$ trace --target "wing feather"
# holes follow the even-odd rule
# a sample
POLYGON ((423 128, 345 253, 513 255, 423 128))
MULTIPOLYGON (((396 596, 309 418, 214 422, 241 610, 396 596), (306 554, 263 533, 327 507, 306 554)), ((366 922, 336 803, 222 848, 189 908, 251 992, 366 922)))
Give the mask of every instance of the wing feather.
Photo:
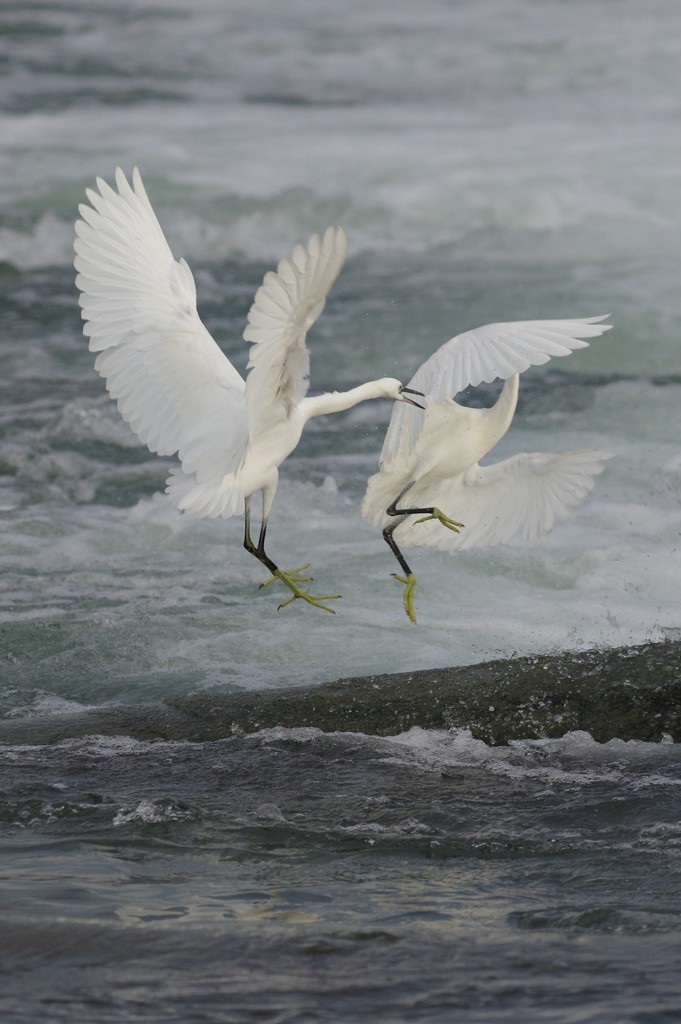
POLYGON ((268 271, 250 309, 244 339, 252 343, 246 387, 246 400, 250 437, 255 437, 289 416, 308 391, 309 353, 306 344, 306 334, 323 310, 327 294, 342 269, 347 250, 347 242, 343 229, 328 227, 321 239, 316 235, 311 236, 306 246, 296 245, 290 258, 280 260, 276 272, 268 271))
MULTIPOLYGON (((445 343, 423 363, 413 376, 408 386, 426 395, 425 405, 453 397, 468 387, 491 382, 498 378, 507 379, 515 373, 521 373, 531 366, 544 364, 552 357, 566 356, 575 350, 589 346, 586 338, 598 337, 613 326, 602 322, 606 316, 558 320, 524 321, 489 324, 456 336, 445 343)), ((395 403, 380 458, 382 463, 400 452, 408 455, 414 449, 423 426, 425 415, 423 411, 403 403, 395 403)))
POLYGON ((455 551, 512 542, 517 537, 531 541, 551 531, 556 522, 567 517, 590 492, 610 453, 593 448, 560 454, 540 453, 523 453, 485 468, 477 464, 455 478, 428 482, 427 498, 416 489, 409 493, 409 500, 439 507, 448 515, 466 524, 458 535, 444 528, 436 520, 418 524, 415 516, 405 521, 395 530, 395 540, 402 546, 432 546, 442 550, 455 551))
POLYGON ((199 485, 214 484, 239 466, 248 443, 244 381, 214 341, 197 314, 195 280, 185 260, 175 261, 150 203, 138 170, 134 169, 131 185, 120 168, 115 172, 116 190, 101 178, 86 193, 90 205, 80 205, 81 220, 76 223, 75 262, 85 335, 90 338, 89 348, 98 354, 95 365, 126 422, 151 450, 163 455, 178 453, 183 471, 194 476, 199 485))

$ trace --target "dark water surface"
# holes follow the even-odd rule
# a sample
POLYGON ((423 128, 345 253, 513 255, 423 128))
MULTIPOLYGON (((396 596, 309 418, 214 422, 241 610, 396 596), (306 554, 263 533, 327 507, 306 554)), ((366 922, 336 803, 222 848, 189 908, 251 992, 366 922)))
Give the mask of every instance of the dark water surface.
POLYGON ((48 746, 4 746, 0 779, 1 955, 0 1020, 13 1021, 350 1021, 662 1021, 678 1019, 681 915, 681 747, 670 740, 597 743, 584 731, 553 740, 516 741, 492 748, 466 731, 411 730, 394 738, 279 727, 208 742, 143 742, 123 737, 72 739, 48 746))

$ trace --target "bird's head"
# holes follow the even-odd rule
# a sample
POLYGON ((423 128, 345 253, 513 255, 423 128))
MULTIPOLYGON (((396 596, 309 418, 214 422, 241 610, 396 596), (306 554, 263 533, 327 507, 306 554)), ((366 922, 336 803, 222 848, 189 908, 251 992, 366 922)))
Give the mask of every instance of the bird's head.
POLYGON ((414 395, 423 398, 425 397, 422 392, 400 385, 397 400, 413 405, 421 409, 425 409, 424 405, 408 396, 414 395))
POLYGON ((383 378, 376 381, 372 385, 376 393, 376 397, 383 397, 417 406, 421 408, 425 407, 410 397, 412 395, 423 397, 422 393, 404 386, 399 380, 392 378, 383 378))

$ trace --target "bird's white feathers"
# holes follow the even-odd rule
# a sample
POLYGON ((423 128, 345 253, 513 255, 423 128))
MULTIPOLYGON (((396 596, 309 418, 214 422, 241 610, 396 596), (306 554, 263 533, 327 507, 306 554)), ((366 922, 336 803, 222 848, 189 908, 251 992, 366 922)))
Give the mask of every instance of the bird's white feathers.
POLYGON ((428 545, 451 551, 509 542, 518 536, 530 541, 546 533, 580 503, 592 487, 610 453, 586 449, 562 454, 520 454, 494 465, 481 467, 478 462, 505 434, 511 422, 517 397, 518 375, 522 370, 587 345, 583 338, 598 336, 611 327, 600 318, 494 324, 454 337, 429 358, 416 373, 408 385, 425 393, 425 411, 409 405, 395 404, 378 472, 369 479, 361 510, 369 521, 383 528, 398 521, 385 510, 408 488, 397 504, 398 508, 440 508, 446 515, 465 524, 458 535, 435 520, 418 523, 419 515, 407 516, 396 525, 393 534, 396 544, 407 547, 428 545), (501 376, 507 381, 495 406, 486 410, 467 408, 453 400, 453 393, 501 376))
POLYGON ((171 474, 166 481, 166 493, 173 505, 181 511, 193 516, 213 518, 218 517, 229 518, 243 513, 245 508, 245 495, 237 475, 232 473, 225 476, 218 482, 209 486, 199 482, 195 474, 186 474, 180 466, 171 470, 171 474))
POLYGON ((306 334, 323 310, 327 294, 341 270, 347 253, 347 242, 343 229, 328 227, 321 239, 316 235, 311 236, 306 246, 296 245, 291 257, 280 261, 276 272, 267 272, 249 312, 244 338, 252 344, 246 390, 249 430, 252 437, 287 418, 308 392, 309 352, 306 345, 306 334))
POLYGON ((138 171, 133 172, 131 187, 121 169, 116 169, 117 192, 101 179, 97 180, 98 191, 87 190, 89 205, 80 205, 81 220, 76 223, 75 262, 85 334, 90 337, 90 349, 99 353, 94 367, 103 376, 124 420, 151 450, 162 455, 178 454, 184 471, 206 486, 217 483, 240 465, 248 442, 244 382, 198 318, 194 280, 187 263, 175 261, 151 206, 138 171))
MULTIPOLYGON (((611 327, 602 323, 606 316, 578 319, 527 321, 489 324, 460 334, 446 342, 421 365, 407 386, 423 393, 426 398, 425 405, 451 398, 468 387, 499 379, 506 380, 515 373, 521 373, 532 365, 541 365, 554 356, 565 356, 589 345, 584 339, 598 336, 611 327)), ((408 454, 414 449, 425 421, 425 412, 415 407, 399 403, 394 407, 380 458, 382 463, 398 453, 408 454)))
MULTIPOLYGON (((419 523, 420 515, 410 516, 401 522, 394 535, 397 543, 405 547, 430 546, 451 552, 511 542, 518 537, 531 542, 551 531, 557 521, 564 519, 590 492, 611 453, 588 449, 559 454, 543 453, 522 453, 494 465, 482 467, 476 464, 455 477, 430 480, 427 487, 416 483, 398 503, 398 508, 435 506, 465 525, 459 533, 446 529, 436 520, 419 523)), ((384 526, 390 519, 384 513, 396 496, 396 482, 390 475, 378 473, 369 480, 364 507, 383 512, 373 520, 384 526)))
MULTIPOLYGON (((244 336, 252 345, 246 384, 209 334, 197 314, 195 281, 185 260, 175 261, 149 200, 137 168, 130 184, 119 167, 115 174, 117 190, 97 178, 97 190, 87 189, 88 204, 80 205, 81 220, 76 223, 75 262, 84 327, 92 351, 99 353, 95 364, 126 423, 151 450, 162 455, 178 454, 181 465, 167 480, 167 494, 178 508, 196 516, 229 516, 243 512, 245 495, 240 474, 254 445, 271 428, 283 427, 307 391, 309 356, 305 343, 306 333, 324 307, 326 295, 341 269, 348 249, 343 230, 331 228, 294 249, 291 258, 280 261, 276 272, 267 273, 251 308, 244 336)), ((284 434, 271 468, 262 454, 254 455, 248 469, 269 471, 298 443, 299 425, 284 434), (290 448, 284 443, 290 433, 290 448)))

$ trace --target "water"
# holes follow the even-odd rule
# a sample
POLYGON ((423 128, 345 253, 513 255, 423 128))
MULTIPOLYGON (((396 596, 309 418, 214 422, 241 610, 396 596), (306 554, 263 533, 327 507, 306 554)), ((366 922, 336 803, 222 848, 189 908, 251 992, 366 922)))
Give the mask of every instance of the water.
POLYGON ((11 851, 13 873, 2 885, 3 1020, 45 1021, 352 1021, 360 1019, 451 1021, 662 1021, 678 1019, 679 930, 681 926, 678 799, 681 769, 678 744, 596 743, 583 733, 557 741, 520 742, 494 750, 468 736, 417 730, 385 740, 358 734, 276 729, 216 743, 152 744, 99 738, 47 748, 21 747, 9 751, 1 779, 9 797, 3 808, 3 852, 11 851))
MULTIPOLYGON (((261 0, 109 2, 5 2, 0 11, 0 290, 0 566, 2 573, 0 710, 9 720, 212 691, 316 684, 345 676, 464 664, 492 658, 675 639, 679 636, 681 303, 678 274, 681 59, 681 10, 674 0, 547 0, 367 4, 261 0), (138 446, 105 395, 82 336, 71 267, 72 225, 87 184, 138 164, 175 253, 186 257, 196 274, 202 318, 238 368, 245 370, 244 317, 263 272, 308 233, 339 222, 349 234, 350 259, 311 338, 313 390, 349 387, 381 374, 406 378, 448 336, 491 320, 611 313, 616 329, 578 354, 523 375, 519 415, 496 455, 594 446, 616 453, 586 504, 543 542, 447 557, 414 551, 419 626, 406 622, 390 551, 357 513, 365 481, 373 471, 390 409, 378 402, 312 424, 284 469, 269 534, 271 554, 286 567, 311 561, 320 591, 344 594, 334 617, 296 606, 276 613, 277 597, 241 546, 241 525, 182 519, 160 495, 169 465, 138 446)), ((292 732, 195 745, 71 740, 56 746, 3 748, 2 824, 4 1020, 88 1021, 412 1019, 650 1021, 678 1020, 676 744, 601 746, 583 737, 493 750, 462 733, 385 740, 292 732)))

